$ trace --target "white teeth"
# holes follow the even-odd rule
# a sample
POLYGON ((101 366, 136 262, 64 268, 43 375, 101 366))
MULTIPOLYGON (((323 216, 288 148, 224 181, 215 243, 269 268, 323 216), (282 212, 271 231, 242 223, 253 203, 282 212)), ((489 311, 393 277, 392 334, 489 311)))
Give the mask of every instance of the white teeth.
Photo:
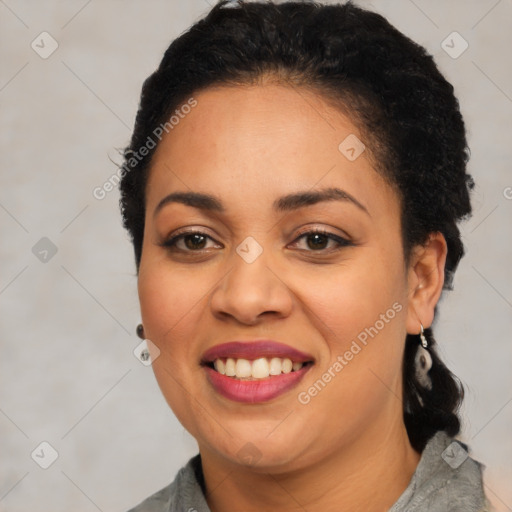
POLYGON ((236 374, 235 364, 235 360, 233 358, 229 358, 226 360, 225 369, 225 375, 227 376, 234 377, 236 374))
POLYGON ((269 377, 269 364, 267 358, 261 358, 253 361, 252 366, 252 377, 258 379, 266 378, 269 377))
POLYGON ((234 377, 238 379, 264 379, 270 376, 285 374, 300 370, 303 366, 303 362, 293 362, 288 358, 279 358, 275 357, 270 359, 264 358, 259 358, 252 361, 242 358, 236 359, 232 358, 222 359, 216 359, 213 364, 216 371, 229 377, 234 377))
POLYGON ((272 358, 270 361, 270 375, 280 375, 282 370, 281 358, 272 358))
POLYGON ((222 360, 223 359, 216 359, 214 363, 214 367, 216 370, 218 372, 224 375, 226 373, 225 364, 222 360))
POLYGON ((252 375, 252 366, 250 361, 245 359, 237 359, 235 369, 237 378, 244 378, 251 377, 252 375))
POLYGON ((292 370, 292 361, 288 358, 284 358, 282 364, 282 369, 283 373, 290 373, 292 370))
POLYGON ((304 363, 298 362, 294 362, 292 366, 292 370, 295 371, 297 371, 302 368, 303 364, 304 363))

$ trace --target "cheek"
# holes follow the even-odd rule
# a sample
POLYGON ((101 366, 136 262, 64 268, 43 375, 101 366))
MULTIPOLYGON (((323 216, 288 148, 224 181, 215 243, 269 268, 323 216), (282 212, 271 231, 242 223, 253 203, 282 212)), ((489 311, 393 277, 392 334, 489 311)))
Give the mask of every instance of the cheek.
POLYGON ((203 279, 193 278, 190 273, 180 271, 176 268, 171 271, 167 262, 148 262, 141 264, 138 281, 138 289, 142 320, 147 338, 157 345, 160 350, 160 356, 153 366, 158 379, 158 371, 168 370, 174 376, 179 376, 184 370, 183 361, 194 363, 196 355, 193 351, 195 345, 187 340, 196 340, 200 334, 195 332, 200 323, 201 309, 205 307, 209 286, 203 279))
MULTIPOLYGON (((321 362, 321 372, 331 370, 338 378, 325 377, 335 383, 324 397, 328 403, 331 399, 344 407, 351 406, 357 401, 370 407, 391 391, 400 393, 402 355, 405 336, 405 318, 407 290, 402 264, 401 254, 397 251, 385 253, 381 250, 367 248, 363 257, 323 276, 315 275, 315 287, 307 296, 312 313, 309 317, 326 341, 328 351, 321 362), (342 368, 333 369, 334 362, 339 361, 340 356, 342 368)), ((308 289, 306 276, 301 286, 304 291, 308 289)))
POLYGON ((200 322, 201 310, 208 299, 206 295, 208 288, 203 279, 193 279, 189 272, 181 272, 177 269, 170 270, 167 262, 154 260, 150 261, 149 256, 140 266, 138 282, 138 289, 142 319, 146 337, 156 344, 160 351, 160 355, 152 365, 157 382, 167 402, 179 420, 194 435, 196 421, 192 418, 201 416, 201 411, 196 411, 190 397, 191 392, 195 394, 194 387, 201 370, 197 360, 197 349, 190 340, 197 339, 201 334, 196 331, 200 322))
POLYGON ((141 262, 138 280, 138 290, 142 316, 147 333, 153 336, 156 341, 164 341, 166 334, 172 336, 174 330, 183 328, 187 323, 187 315, 194 315, 194 310, 198 310, 200 306, 198 303, 208 290, 208 284, 204 280, 193 276, 190 272, 182 271, 177 267, 171 269, 165 260, 141 262))
POLYGON ((300 403, 309 402, 301 410, 310 424, 317 422, 323 426, 325 436, 335 441, 361 431, 378 422, 379 415, 388 407, 394 410, 399 407, 402 377, 401 365, 404 339, 405 305, 401 286, 393 287, 392 282, 402 282, 394 275, 385 276, 375 266, 372 271, 334 275, 325 280, 323 289, 317 291, 311 305, 314 314, 310 317, 326 341, 326 348, 315 375, 307 385, 300 388, 300 403))
POLYGON ((397 311, 405 308, 405 297, 406 289, 403 274, 398 264, 389 264, 389 260, 378 256, 373 258, 370 253, 375 251, 368 250, 364 258, 348 262, 342 266, 330 268, 324 272, 308 273, 295 282, 295 288, 312 313, 311 318, 322 331, 327 339, 332 339, 331 348, 342 349, 348 340, 356 338, 359 334, 379 321, 377 326, 379 333, 383 335, 390 331, 389 326, 401 323, 400 315, 396 315, 397 311), (384 328, 379 318, 384 315, 384 328))

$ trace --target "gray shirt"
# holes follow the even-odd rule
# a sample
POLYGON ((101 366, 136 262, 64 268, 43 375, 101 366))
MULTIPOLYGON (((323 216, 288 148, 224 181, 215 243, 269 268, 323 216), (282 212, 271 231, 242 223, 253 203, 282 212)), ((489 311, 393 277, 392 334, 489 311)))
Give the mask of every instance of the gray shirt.
MULTIPOLYGON (((427 443, 422 453, 421 458, 408 486, 388 512, 488 512, 492 510, 486 498, 483 488, 482 471, 485 466, 470 457, 467 445, 450 437, 443 431, 438 431, 427 443)), ((205 499, 204 490, 204 481, 201 466, 200 454, 190 460, 178 473, 172 483, 149 497, 128 512, 211 512, 205 499)))

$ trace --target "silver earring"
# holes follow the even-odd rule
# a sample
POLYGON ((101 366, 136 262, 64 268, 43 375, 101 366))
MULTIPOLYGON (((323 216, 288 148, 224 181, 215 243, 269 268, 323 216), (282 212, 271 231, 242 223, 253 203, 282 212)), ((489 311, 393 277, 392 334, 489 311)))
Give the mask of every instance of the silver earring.
POLYGON ((432 367, 432 359, 430 354, 426 347, 428 347, 428 344, 424 334, 424 328, 420 323, 421 329, 420 337, 421 341, 421 344, 418 348, 415 357, 415 370, 416 378, 420 385, 430 390, 432 387, 432 382, 430 377, 428 373, 432 367))
POLYGON ((422 324, 420 322, 420 327, 421 331, 420 332, 420 336, 421 344, 423 348, 427 348, 428 347, 428 343, 424 334, 424 329, 422 324))

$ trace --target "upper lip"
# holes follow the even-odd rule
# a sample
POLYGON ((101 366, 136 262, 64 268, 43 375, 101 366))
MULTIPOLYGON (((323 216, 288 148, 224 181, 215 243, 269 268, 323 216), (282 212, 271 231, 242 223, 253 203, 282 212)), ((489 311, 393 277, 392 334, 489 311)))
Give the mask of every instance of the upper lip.
POLYGON ((313 361, 313 357, 288 345, 271 340, 259 340, 255 341, 232 341, 214 346, 204 352, 201 361, 204 364, 213 362, 217 359, 224 358, 241 358, 251 360, 263 357, 275 357, 288 358, 295 362, 303 362, 313 361))

